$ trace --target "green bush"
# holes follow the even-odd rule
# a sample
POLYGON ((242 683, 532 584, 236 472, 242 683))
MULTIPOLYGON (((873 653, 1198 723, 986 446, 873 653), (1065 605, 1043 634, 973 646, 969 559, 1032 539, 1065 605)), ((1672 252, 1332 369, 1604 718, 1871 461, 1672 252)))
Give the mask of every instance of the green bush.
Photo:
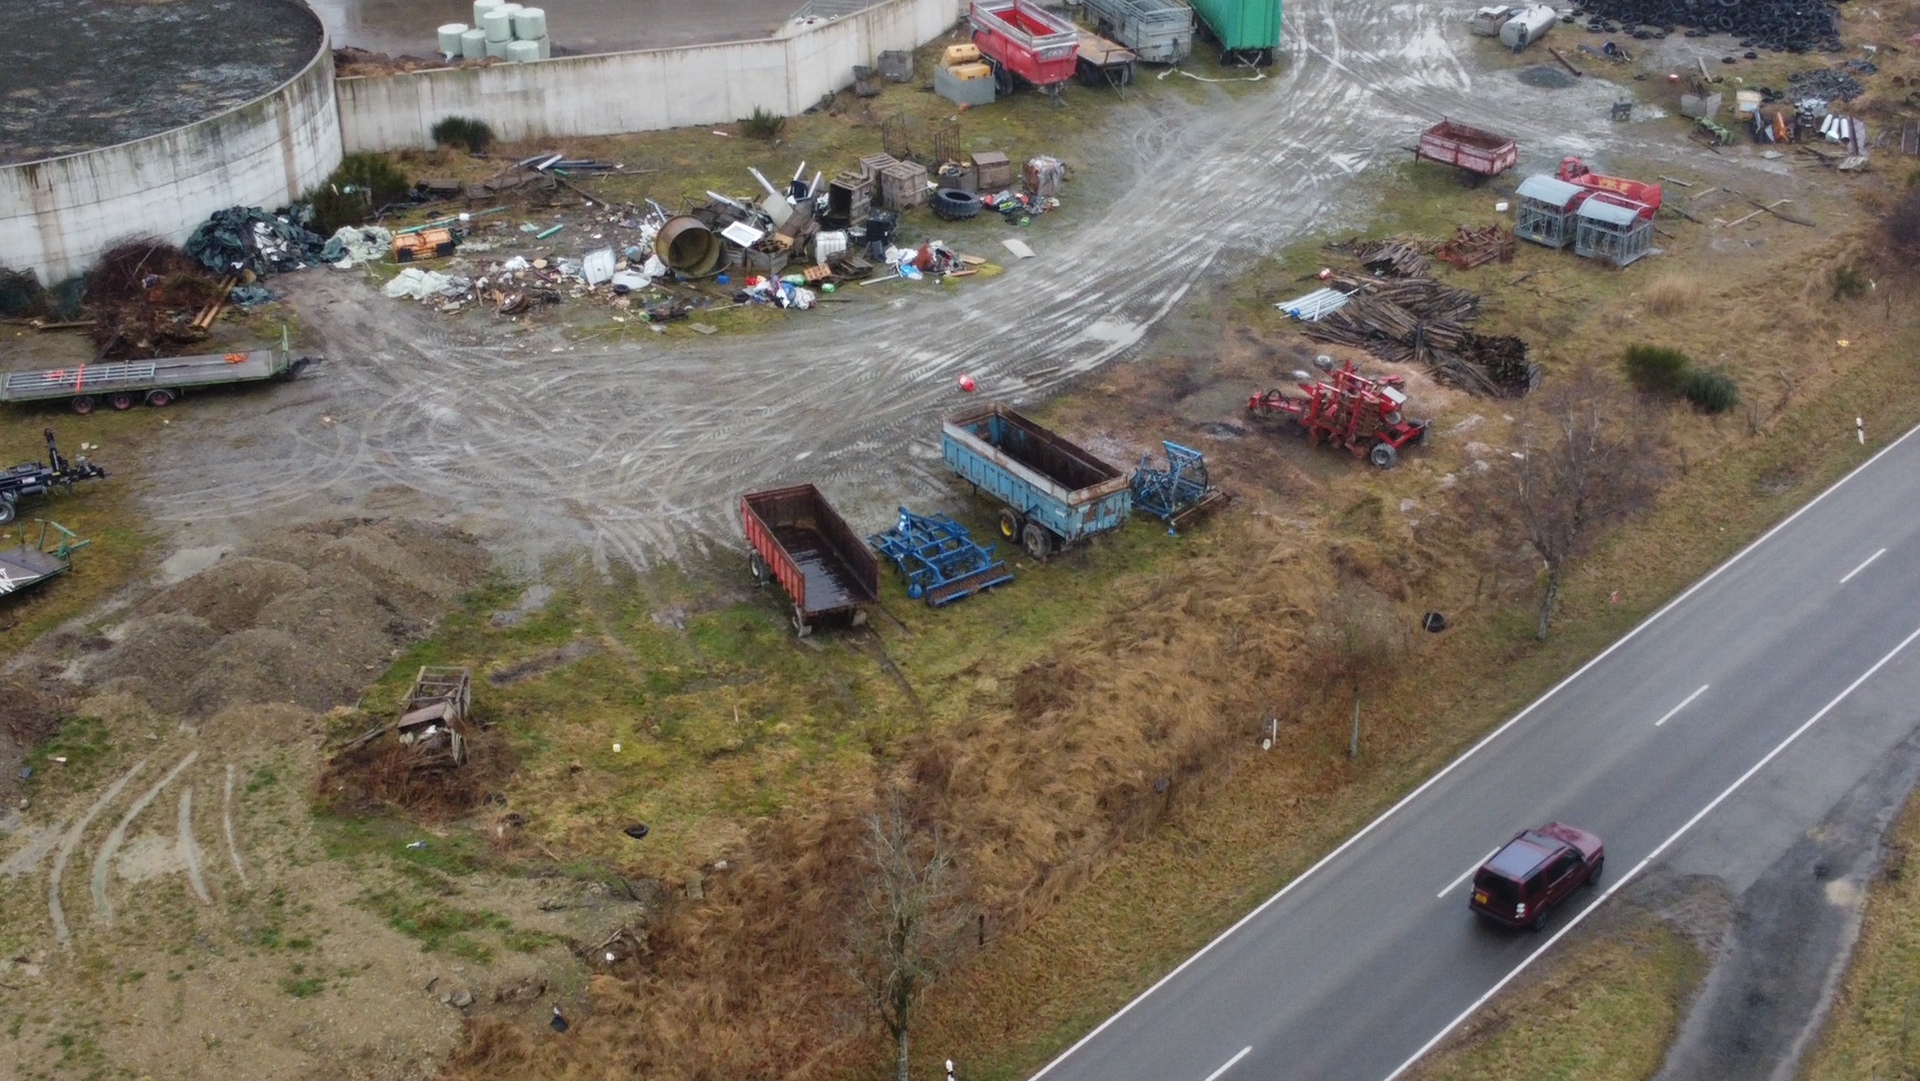
POLYGON ((474 154, 484 153, 491 145, 496 137, 487 122, 472 118, 457 116, 449 116, 435 124, 429 131, 436 146, 462 148, 474 154))
POLYGON ((361 224, 385 206, 407 201, 410 188, 406 175, 389 159, 380 154, 361 152, 347 155, 325 183, 308 192, 302 200, 314 208, 313 230, 323 236, 330 236, 342 226, 361 224))
POLYGON ((1739 400, 1737 385, 1733 379, 1724 372, 1715 370, 1692 369, 1686 375, 1682 389, 1684 397, 1702 411, 1712 414, 1722 413, 1732 408, 1739 400))
POLYGON ((1835 268, 1832 277, 1835 299, 1857 298, 1866 294, 1872 286, 1871 280, 1865 274, 1850 266, 1835 268))
POLYGON ((770 141, 777 139, 783 130, 787 119, 757 106, 751 115, 742 121, 743 132, 750 137, 770 141))
POLYGON ((1629 378, 1637 388, 1650 393, 1676 394, 1684 391, 1691 363, 1685 352, 1672 348, 1641 344, 1628 347, 1625 356, 1625 364, 1629 378))

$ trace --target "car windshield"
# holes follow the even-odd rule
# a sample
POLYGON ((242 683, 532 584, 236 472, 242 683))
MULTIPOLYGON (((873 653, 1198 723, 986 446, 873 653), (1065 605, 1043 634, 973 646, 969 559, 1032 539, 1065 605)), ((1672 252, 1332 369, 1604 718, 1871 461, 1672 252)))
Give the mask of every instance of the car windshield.
POLYGON ((1475 889, 1487 894, 1488 904, 1498 907, 1512 906, 1518 902, 1518 891, 1516 883, 1493 872, 1482 869, 1476 876, 1474 882, 1475 889))

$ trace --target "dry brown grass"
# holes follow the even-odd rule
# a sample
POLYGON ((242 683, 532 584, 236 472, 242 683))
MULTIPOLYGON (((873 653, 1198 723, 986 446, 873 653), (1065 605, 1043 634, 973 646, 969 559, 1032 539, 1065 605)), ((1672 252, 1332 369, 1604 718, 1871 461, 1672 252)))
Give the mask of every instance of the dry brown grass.
POLYGON ((1699 279, 1691 276, 1670 274, 1655 280, 1645 291, 1645 305, 1648 312, 1656 316, 1668 317, 1681 315, 1698 310, 1706 291, 1699 279))
POLYGON ((1441 478, 1471 467, 1465 443, 1503 444, 1502 411, 1407 374, 1420 411, 1439 417, 1436 444, 1384 475, 1278 433, 1213 439, 1179 403, 1233 386, 1262 387, 1315 351, 1274 321, 1232 327, 1198 359, 1116 367, 1052 413, 1049 422, 1090 447, 1137 446, 1185 432, 1239 497, 1229 518, 1181 539, 1178 555, 1123 583, 1038 653, 1016 651, 920 691, 943 721, 880 745, 874 758, 823 772, 792 810, 754 823, 697 900, 677 901, 647 936, 647 951, 591 984, 592 1011, 567 1038, 480 1020, 450 1077, 842 1078, 868 1075, 884 1049, 827 955, 852 878, 859 821, 879 790, 896 784, 954 840, 988 927, 988 948, 966 969, 931 990, 917 1044, 924 1067, 940 1049, 1002 1075, 1029 1067, 1352 827, 1539 687, 1550 682, 1853 456, 1851 417, 1861 411, 1875 433, 1920 416, 1920 397, 1866 393, 1852 374, 1895 357, 1912 342, 1906 313, 1815 299, 1849 240, 1766 222, 1769 259, 1711 247, 1718 234, 1692 228, 1675 246, 1676 277, 1709 283, 1667 308, 1631 295, 1638 273, 1598 276, 1563 254, 1523 249, 1511 273, 1540 268, 1525 291, 1475 278, 1508 301, 1494 330, 1534 336, 1553 375, 1581 362, 1615 363, 1622 333, 1673 345, 1734 372, 1746 389, 1780 386, 1777 407, 1742 424, 1690 419, 1675 437, 1684 505, 1605 546, 1569 579, 1556 641, 1538 648, 1529 636, 1533 579, 1527 559, 1466 543, 1441 478), (1359 764, 1345 763, 1345 710, 1306 666, 1305 638, 1340 577, 1360 577, 1412 616, 1444 610, 1460 630, 1419 640, 1403 681, 1380 686, 1374 700, 1419 706, 1369 713, 1359 764), (1731 299, 1781 317, 1743 325, 1738 340, 1702 314, 1731 299), (1269 712, 1282 719, 1280 747, 1261 756, 1255 740, 1269 712))

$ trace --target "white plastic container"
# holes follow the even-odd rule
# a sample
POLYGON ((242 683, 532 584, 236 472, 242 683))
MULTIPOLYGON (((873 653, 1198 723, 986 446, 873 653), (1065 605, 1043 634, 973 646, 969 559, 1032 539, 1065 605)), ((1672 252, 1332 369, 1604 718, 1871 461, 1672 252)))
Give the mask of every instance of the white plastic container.
POLYGON ((462 55, 462 35, 469 29, 465 23, 442 24, 438 29, 439 49, 449 60, 462 55))
POLYGON ((482 29, 470 29, 461 35, 461 56, 465 59, 475 60, 483 59, 488 55, 486 32, 482 29))
POLYGON ((513 15, 513 32, 516 39, 530 41, 537 41, 547 36, 546 16, 543 9, 536 7, 523 7, 513 15))
POLYGON ((504 6, 496 6, 483 13, 481 23, 489 43, 511 41, 511 13, 506 10, 504 6))
POLYGON ((506 58, 511 62, 526 62, 539 59, 539 49, 536 43, 528 41, 514 41, 506 44, 506 58))

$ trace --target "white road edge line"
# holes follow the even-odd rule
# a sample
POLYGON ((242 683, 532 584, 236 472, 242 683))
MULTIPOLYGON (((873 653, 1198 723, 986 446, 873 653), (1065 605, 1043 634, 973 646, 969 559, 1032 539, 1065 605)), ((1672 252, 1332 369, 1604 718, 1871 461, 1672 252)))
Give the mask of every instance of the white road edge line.
POLYGON ((1206 1078, 1205 1081, 1216 1081, 1234 1065, 1251 1052, 1252 1048, 1249 1046, 1244 1048, 1206 1078))
POLYGON ((1436 895, 1438 899, 1443 899, 1484 864, 1489 859, 1501 850, 1497 847, 1478 860, 1459 876, 1453 880, 1436 895))
POLYGON ((1465 1021, 1564 936, 1641 872, 1652 862, 1870 678, 1920 636, 1918 627, 1898 644, 1704 806, 1589 905, 1577 914, 1549 939, 1445 1026, 1414 1054, 1383 1080, 1395 1081, 1451 1032, 1465 1021))
POLYGON ((1919 432, 1917 425, 1870 457, 1659 609, 1467 750, 1224 931, 1032 1075, 1029 1081, 1037 1081, 1205 954, 1278 901, 1321 868, 1332 861, 1520 721, 1540 705, 1677 606, 1866 469, 1919 432))
POLYGON ((1846 575, 1839 580, 1839 584, 1844 584, 1863 570, 1888 550, 1883 547, 1870 556, 1846 575))
POLYGON ((1655 722, 1655 727, 1659 727, 1672 718, 1708 689, 1710 685, 1703 685, 1670 710, 1655 722))

